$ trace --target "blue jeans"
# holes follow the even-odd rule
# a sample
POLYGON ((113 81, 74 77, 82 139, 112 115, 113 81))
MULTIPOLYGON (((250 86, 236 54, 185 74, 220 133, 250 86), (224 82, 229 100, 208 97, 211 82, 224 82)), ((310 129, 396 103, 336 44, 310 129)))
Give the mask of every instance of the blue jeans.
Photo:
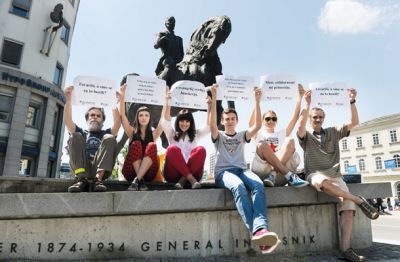
POLYGON ((263 183, 257 175, 250 171, 239 168, 230 168, 230 169, 218 172, 216 172, 215 180, 217 187, 225 187, 231 191, 238 211, 250 233, 253 234, 260 229, 264 228, 268 228, 267 210, 264 187, 263 183), (251 197, 250 199, 249 193, 251 193, 251 197))

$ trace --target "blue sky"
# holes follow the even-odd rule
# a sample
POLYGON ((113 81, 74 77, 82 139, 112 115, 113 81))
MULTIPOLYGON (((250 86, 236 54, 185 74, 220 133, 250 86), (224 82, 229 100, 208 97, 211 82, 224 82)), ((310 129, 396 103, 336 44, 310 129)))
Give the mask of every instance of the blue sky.
MULTIPOLYGON (((361 122, 385 115, 397 113, 400 111, 396 105, 399 99, 398 83, 396 79, 400 70, 400 2, 387 0, 373 1, 339 0, 333 1, 258 0, 254 1, 222 0, 185 1, 181 0, 160 1, 97 0, 83 0, 80 4, 73 37, 66 84, 71 83, 76 75, 90 75, 112 79, 119 83, 124 74, 135 72, 145 76, 155 76, 154 70, 161 54, 160 50, 153 48, 156 33, 165 30, 164 24, 165 18, 172 15, 176 20, 175 33, 183 38, 185 50, 192 33, 201 23, 213 16, 226 15, 230 17, 232 24, 232 31, 225 44, 220 46, 218 51, 223 67, 223 72, 228 75, 241 75, 254 76, 257 83, 260 75, 269 74, 293 74, 306 87, 309 82, 330 81, 341 81, 358 90, 357 104, 361 122)), ((262 110, 273 108, 278 114, 280 127, 284 128, 293 109, 293 104, 267 104, 263 101, 262 110)), ((342 110, 327 110, 326 125, 345 123, 349 118, 349 112, 342 110)), ((239 103, 240 130, 247 127, 246 119, 250 113, 250 107, 239 103)), ((74 119, 78 125, 85 126, 82 108, 73 108, 74 119)))

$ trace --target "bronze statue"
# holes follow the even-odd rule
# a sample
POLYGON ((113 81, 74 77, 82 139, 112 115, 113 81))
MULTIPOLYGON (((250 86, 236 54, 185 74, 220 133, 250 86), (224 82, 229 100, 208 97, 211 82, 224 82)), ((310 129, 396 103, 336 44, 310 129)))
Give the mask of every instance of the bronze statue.
POLYGON ((47 55, 48 57, 50 52, 53 44, 56 38, 58 31, 58 29, 62 27, 63 25, 63 5, 61 4, 57 4, 54 8, 54 9, 50 14, 50 18, 53 23, 54 24, 49 26, 44 29, 45 35, 45 37, 42 48, 40 51, 41 53, 47 55))
MULTIPOLYGON (((215 76, 222 74, 222 66, 217 51, 218 47, 226 41, 231 31, 231 22, 228 16, 219 16, 208 19, 199 28, 195 30, 190 39, 189 46, 181 62, 179 53, 181 38, 173 34, 173 30, 175 25, 175 19, 168 18, 166 22, 167 32, 158 33, 155 48, 159 47, 163 50, 163 55, 158 63, 156 71, 158 78, 165 80, 170 88, 176 82, 182 80, 189 80, 201 82, 207 87, 215 83, 215 76), (179 64, 174 64, 179 60, 179 64)), ((158 123, 161 113, 162 106, 152 105, 146 105, 151 109, 151 113, 154 123, 158 123)), ((128 119, 135 115, 138 106, 134 103, 129 107, 128 119)), ((220 101, 218 101, 218 122, 223 109, 220 101)), ((171 115, 173 116, 177 114, 181 108, 171 107, 171 115)), ((228 102, 228 107, 234 107, 234 103, 232 101, 228 102)), ((163 147, 167 145, 163 138, 163 147)))
MULTIPOLYGON (((175 68, 177 63, 179 63, 182 59, 184 54, 183 49, 183 43, 182 38, 174 34, 175 22, 175 18, 171 16, 167 18, 165 24, 167 31, 157 33, 156 41, 153 48, 157 49, 160 48, 163 53, 158 63, 157 67, 155 71, 156 75, 158 76, 163 73, 164 70, 170 70, 171 68, 175 68)), ((167 83, 168 85, 172 85, 171 83, 167 83)))

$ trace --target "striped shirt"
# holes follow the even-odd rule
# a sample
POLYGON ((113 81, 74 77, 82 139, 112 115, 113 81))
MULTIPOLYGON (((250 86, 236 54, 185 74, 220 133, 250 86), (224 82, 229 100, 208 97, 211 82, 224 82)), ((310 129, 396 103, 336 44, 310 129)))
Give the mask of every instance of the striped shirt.
POLYGON ((348 136, 350 133, 346 124, 340 127, 330 127, 325 129, 321 129, 321 133, 313 132, 311 133, 306 130, 306 135, 302 138, 298 137, 300 145, 304 151, 304 165, 307 176, 312 173, 320 173, 330 177, 341 177, 340 166, 340 157, 339 140, 348 136))

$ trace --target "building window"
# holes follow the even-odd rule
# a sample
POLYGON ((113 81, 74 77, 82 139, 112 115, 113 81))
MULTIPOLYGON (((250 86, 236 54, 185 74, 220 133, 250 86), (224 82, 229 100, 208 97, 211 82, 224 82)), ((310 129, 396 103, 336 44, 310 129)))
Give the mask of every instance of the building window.
POLYGON ((359 162, 359 170, 361 171, 365 171, 365 160, 364 159, 360 159, 359 162))
POLYGON ((397 187, 397 196, 399 199, 400 195, 400 184, 398 184, 397 187))
POLYGON ((397 138, 397 131, 395 130, 390 130, 390 139, 391 143, 397 142, 398 141, 397 138))
POLYGON ((23 44, 17 42, 9 39, 4 39, 3 44, 3 46, 1 56, 1 61, 4 63, 15 66, 19 66, 21 61, 23 46, 23 44))
POLYGON ((21 158, 20 161, 19 175, 24 176, 32 176, 33 172, 32 173, 33 167, 33 160, 29 158, 21 158))
POLYGON ((382 160, 382 158, 381 157, 377 157, 375 158, 376 170, 380 170, 383 169, 382 160))
POLYGON ((68 45, 70 31, 70 27, 66 21, 64 19, 63 21, 63 25, 61 29, 61 39, 64 43, 68 45))
POLYGON ((345 161, 344 162, 344 171, 347 172, 349 165, 349 161, 347 160, 345 161))
POLYGON ((53 81, 53 83, 60 87, 61 87, 63 75, 64 68, 63 67, 60 63, 57 63, 56 65, 53 81))
POLYGON ((379 137, 378 133, 374 133, 376 134, 372 134, 373 141, 373 145, 379 145, 380 144, 379 137))
POLYGON ((342 141, 342 148, 343 150, 347 150, 348 149, 347 145, 347 141, 348 140, 344 139, 342 141))
POLYGON ((26 124, 28 126, 37 128, 39 125, 39 120, 40 106, 31 104, 28 108, 26 124))
POLYGON ((393 156, 393 158, 395 161, 395 166, 396 168, 400 168, 400 155, 397 154, 393 156))
POLYGON ((1 94, 0 95, 0 121, 3 122, 9 122, 11 118, 12 109, 13 107, 13 97, 7 95, 1 94))
POLYGON ((32 0, 13 0, 11 5, 10 12, 16 15, 26 18, 28 18, 30 13, 31 5, 32 0))
POLYGON ((5 161, 5 156, 0 154, 0 176, 4 175, 3 174, 3 170, 5 161))
POLYGON ((357 148, 359 148, 363 147, 363 144, 362 137, 358 137, 356 138, 357 144, 357 148))

